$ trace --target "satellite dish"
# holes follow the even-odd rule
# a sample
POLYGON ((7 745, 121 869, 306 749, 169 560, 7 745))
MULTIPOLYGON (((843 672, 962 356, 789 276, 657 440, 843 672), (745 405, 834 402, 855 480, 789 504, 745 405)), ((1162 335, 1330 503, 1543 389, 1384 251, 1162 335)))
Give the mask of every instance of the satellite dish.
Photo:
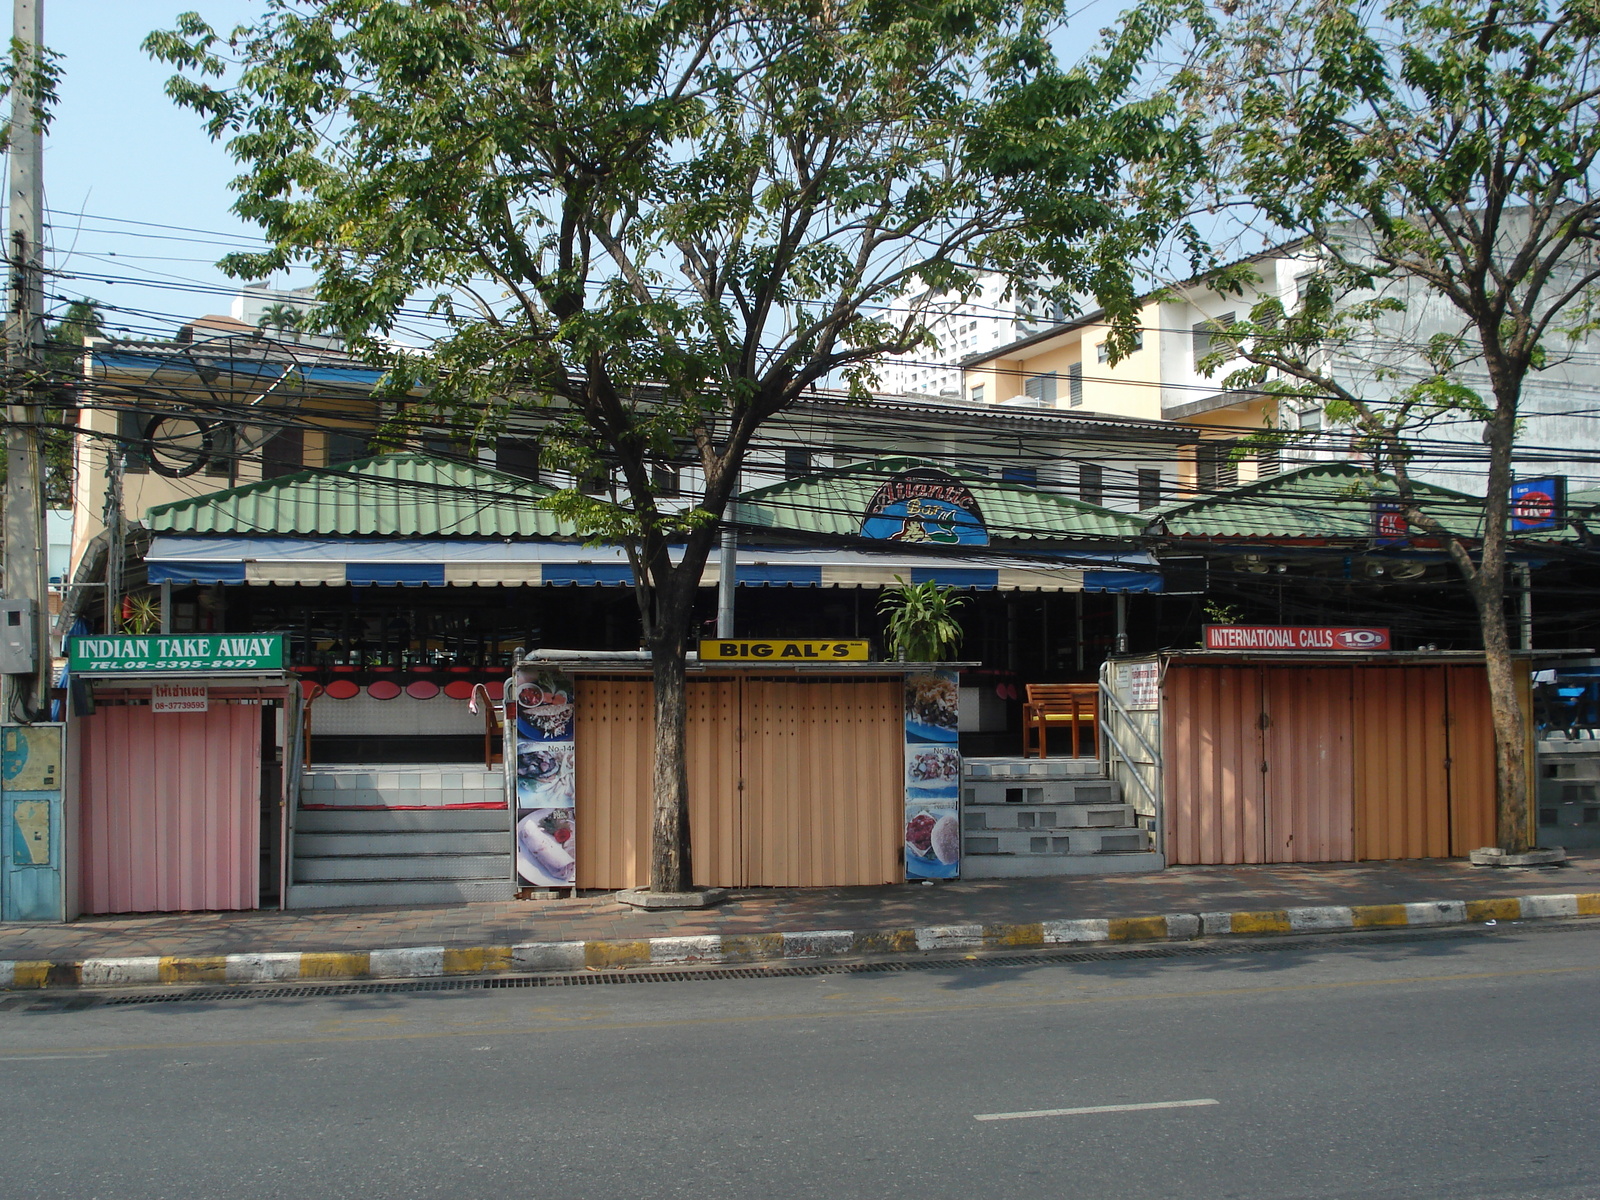
POLYGON ((132 391, 142 408, 159 410, 145 419, 140 429, 141 451, 155 472, 175 479, 193 475, 212 461, 241 458, 254 452, 289 425, 305 399, 307 388, 301 347, 256 334, 227 333, 186 344, 174 352, 163 348, 160 359, 140 384, 129 384, 125 377, 108 383, 108 389, 132 391))
POLYGON ((1425 575, 1428 569, 1426 563, 1410 561, 1403 561, 1390 564, 1389 569, 1389 574, 1392 579, 1403 581, 1415 580, 1425 575))

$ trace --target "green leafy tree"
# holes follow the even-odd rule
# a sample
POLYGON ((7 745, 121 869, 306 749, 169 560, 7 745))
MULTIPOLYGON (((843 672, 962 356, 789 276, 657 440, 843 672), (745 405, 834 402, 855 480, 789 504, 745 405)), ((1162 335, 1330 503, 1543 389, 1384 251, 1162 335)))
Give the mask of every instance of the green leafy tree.
MULTIPOLYGON (((69 417, 73 391, 81 379, 85 338, 103 336, 103 318, 95 301, 85 299, 69 303, 57 321, 46 327, 43 369, 49 381, 48 390, 56 402, 45 407, 45 427, 41 432, 40 439, 44 462, 44 485, 46 508, 63 508, 71 505, 73 480, 73 445, 74 429, 69 417)), ((0 455, 0 484, 6 478, 6 464, 0 455)))
MULTIPOLYGON (((1534 0, 1398 0, 1380 5, 1344 0, 1242 0, 1204 38, 1184 83, 1209 121, 1219 201, 1250 213, 1275 235, 1296 237, 1308 269, 1294 298, 1272 295, 1257 301, 1247 319, 1216 333, 1222 344, 1205 365, 1214 370, 1233 360, 1227 386, 1260 388, 1316 404, 1353 431, 1379 471, 1391 476, 1410 526, 1445 544, 1478 610, 1493 710, 1500 846, 1516 852, 1531 845, 1527 723, 1519 699, 1506 614, 1509 496, 1520 407, 1526 381, 1589 324, 1600 271, 1600 202, 1595 160, 1600 148, 1600 11, 1593 3, 1534 0), (1487 452, 1482 538, 1456 537, 1420 501, 1411 481, 1424 429, 1441 415, 1482 421, 1487 452)), ((1211 286, 1239 294, 1250 281, 1247 266, 1218 273, 1211 286)))
POLYGON ((258 23, 222 37, 191 13, 146 47, 183 70, 169 88, 243 164, 236 212, 264 228, 271 251, 227 260, 234 274, 255 279, 303 261, 318 273, 320 324, 374 355, 408 303, 426 302, 450 329, 427 353, 386 360, 393 395, 426 394, 460 426, 492 434, 518 408, 543 412, 543 458, 591 485, 562 492, 551 503, 590 535, 627 547, 655 688, 653 889, 690 887, 684 750, 685 658, 702 571, 749 446, 762 425, 827 381, 867 399, 875 360, 933 344, 918 316, 890 323, 889 302, 912 289, 972 292, 980 266, 1002 271, 1018 284, 1048 278, 1054 297, 1097 296, 1126 325, 1134 313, 1130 262, 1179 212, 1180 180, 1198 161, 1169 100, 1133 93, 1159 23, 1133 21, 1081 68, 1063 69, 1049 46, 1061 12, 1053 3, 958 0, 414 0, 274 0, 258 23), (654 466, 689 460, 699 480, 689 507, 657 497, 654 466))

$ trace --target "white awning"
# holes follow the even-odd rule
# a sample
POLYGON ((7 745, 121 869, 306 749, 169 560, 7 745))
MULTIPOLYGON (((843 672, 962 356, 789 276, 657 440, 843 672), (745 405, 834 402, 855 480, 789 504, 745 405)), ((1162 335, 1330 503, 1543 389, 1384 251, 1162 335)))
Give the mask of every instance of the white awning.
MULTIPOLYGON (((475 540, 383 540, 156 536, 145 555, 150 583, 363 586, 632 586, 632 575, 623 549, 554 542, 475 540)), ((904 580, 914 583, 929 581, 982 590, 1157 592, 1163 589, 1153 558, 1141 552, 1109 553, 1053 552, 1023 559, 981 549, 955 556, 910 553, 899 549, 882 553, 851 549, 743 547, 737 557, 738 586, 880 588, 904 580)), ((715 587, 720 574, 717 550, 713 550, 701 583, 715 587)))

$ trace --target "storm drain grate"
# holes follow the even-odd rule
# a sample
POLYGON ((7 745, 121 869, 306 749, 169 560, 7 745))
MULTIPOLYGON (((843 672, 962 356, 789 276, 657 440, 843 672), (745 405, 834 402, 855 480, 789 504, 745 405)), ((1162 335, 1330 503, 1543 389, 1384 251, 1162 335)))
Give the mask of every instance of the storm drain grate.
MULTIPOLYGON (((273 999, 301 999, 406 993, 483 991, 493 989, 625 985, 851 975, 918 971, 1012 968, 1139 959, 1165 959, 1289 952, 1321 947, 1367 946, 1458 938, 1493 936, 1499 930, 1468 927, 1399 933, 1230 942, 1213 944, 1175 943, 1156 946, 1031 952, 1015 954, 977 954, 972 957, 768 965, 675 970, 647 969, 586 972, 555 975, 519 975, 448 979, 373 981, 286 986, 248 985, 125 994, 100 993, 92 1000, 82 994, 60 1001, 34 996, 32 1008, 86 1007, 88 1003, 115 1006, 273 999)), ((1573 928, 1563 922, 1548 922, 1542 928, 1553 932, 1558 927, 1573 928)), ((22 997, 0 1003, 0 1009, 16 1006, 22 997)), ((1533 932, 1535 927, 1517 926, 1517 932, 1533 932)))

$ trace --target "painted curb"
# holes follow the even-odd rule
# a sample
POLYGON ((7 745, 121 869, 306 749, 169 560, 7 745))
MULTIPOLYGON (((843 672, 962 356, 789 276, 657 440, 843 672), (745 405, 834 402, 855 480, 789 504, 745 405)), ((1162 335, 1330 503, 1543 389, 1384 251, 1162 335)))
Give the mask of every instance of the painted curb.
POLYGON ((1220 936, 1260 936, 1600 916, 1600 893, 1571 893, 1476 900, 1172 914, 1106 919, 1069 919, 1021 924, 964 924, 870 931, 827 930, 743 935, 701 935, 618 941, 553 942, 470 948, 420 947, 352 952, 288 952, 203 956, 109 957, 70 961, 0 960, 0 991, 68 987, 146 987, 182 984, 230 984, 426 978, 504 973, 558 973, 669 965, 726 965, 886 954, 1185 939, 1220 936))

